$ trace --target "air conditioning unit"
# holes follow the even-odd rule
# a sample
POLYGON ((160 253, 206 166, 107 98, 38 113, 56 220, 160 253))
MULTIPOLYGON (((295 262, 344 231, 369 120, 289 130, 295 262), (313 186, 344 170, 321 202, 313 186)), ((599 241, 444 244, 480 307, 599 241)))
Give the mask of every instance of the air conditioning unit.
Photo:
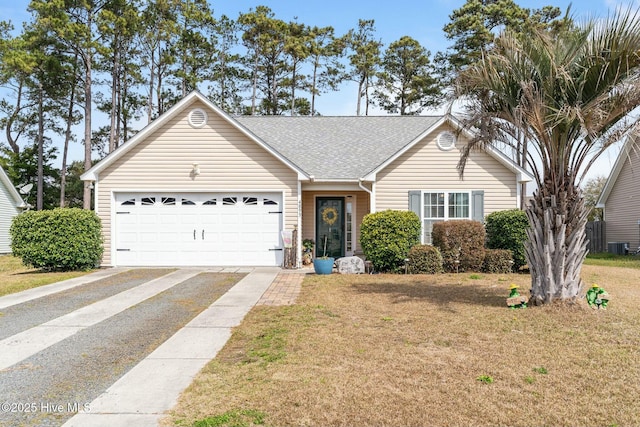
POLYGON ((629 250, 629 242, 608 242, 607 247, 608 247, 607 251, 610 253, 620 255, 627 255, 629 250))

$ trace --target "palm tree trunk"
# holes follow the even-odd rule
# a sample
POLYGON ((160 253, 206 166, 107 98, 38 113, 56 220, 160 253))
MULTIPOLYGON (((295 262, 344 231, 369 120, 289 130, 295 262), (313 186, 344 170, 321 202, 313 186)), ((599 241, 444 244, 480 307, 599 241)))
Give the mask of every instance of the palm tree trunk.
POLYGON ((545 186, 534 193, 533 199, 527 206, 525 210, 531 226, 527 231, 528 239, 525 245, 525 249, 532 279, 531 300, 533 304, 547 304, 556 300, 575 301, 582 287, 582 281, 580 275, 582 263, 587 255, 586 229, 587 213, 584 207, 584 202, 580 188, 570 184, 553 185, 549 180, 545 186))

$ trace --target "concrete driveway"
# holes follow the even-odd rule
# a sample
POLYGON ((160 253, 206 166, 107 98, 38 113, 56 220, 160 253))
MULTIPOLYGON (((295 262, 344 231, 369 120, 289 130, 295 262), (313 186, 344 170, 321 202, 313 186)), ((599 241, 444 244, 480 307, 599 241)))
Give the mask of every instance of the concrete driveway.
POLYGON ((177 398, 209 360, 215 357, 231 335, 231 331, 260 299, 281 271, 278 267, 218 269, 106 269, 92 274, 0 298, 0 426, 22 424, 26 425, 103 426, 157 426, 164 413, 175 405, 177 398))

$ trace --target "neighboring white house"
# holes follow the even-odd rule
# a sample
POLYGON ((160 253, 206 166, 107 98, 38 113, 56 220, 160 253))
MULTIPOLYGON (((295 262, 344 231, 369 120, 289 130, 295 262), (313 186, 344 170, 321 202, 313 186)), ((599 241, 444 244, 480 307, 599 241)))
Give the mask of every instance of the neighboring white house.
POLYGON ((0 166, 0 254, 11 253, 9 230, 11 225, 12 219, 27 206, 3 169, 0 166))
POLYGON ((629 250, 636 250, 640 245, 640 141, 628 139, 622 148, 600 196, 596 206, 603 209, 606 226, 606 241, 613 243, 629 243, 629 250))
POLYGON ((315 239, 317 253, 338 257, 360 252, 360 225, 365 214, 388 209, 414 210, 423 221, 422 242, 430 242, 432 224, 439 221, 461 219, 483 220, 488 213, 518 207, 520 183, 533 180, 528 173, 496 151, 472 153, 462 180, 458 175, 457 166, 462 146, 470 135, 456 132, 461 128, 452 116, 370 116, 346 117, 230 116, 197 91, 193 92, 85 173, 81 178, 95 184, 95 209, 101 220, 105 245, 103 265, 133 266, 138 265, 281 265, 283 252, 282 232, 298 228, 298 239, 315 239))

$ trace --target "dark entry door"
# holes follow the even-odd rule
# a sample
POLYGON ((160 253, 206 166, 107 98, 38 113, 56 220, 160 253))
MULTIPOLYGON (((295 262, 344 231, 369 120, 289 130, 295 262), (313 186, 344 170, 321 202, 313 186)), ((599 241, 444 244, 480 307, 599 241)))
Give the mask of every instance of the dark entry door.
POLYGON ((317 257, 328 256, 337 258, 345 255, 344 250, 344 207, 345 199, 340 197, 318 197, 316 200, 316 246, 315 248, 317 257))

